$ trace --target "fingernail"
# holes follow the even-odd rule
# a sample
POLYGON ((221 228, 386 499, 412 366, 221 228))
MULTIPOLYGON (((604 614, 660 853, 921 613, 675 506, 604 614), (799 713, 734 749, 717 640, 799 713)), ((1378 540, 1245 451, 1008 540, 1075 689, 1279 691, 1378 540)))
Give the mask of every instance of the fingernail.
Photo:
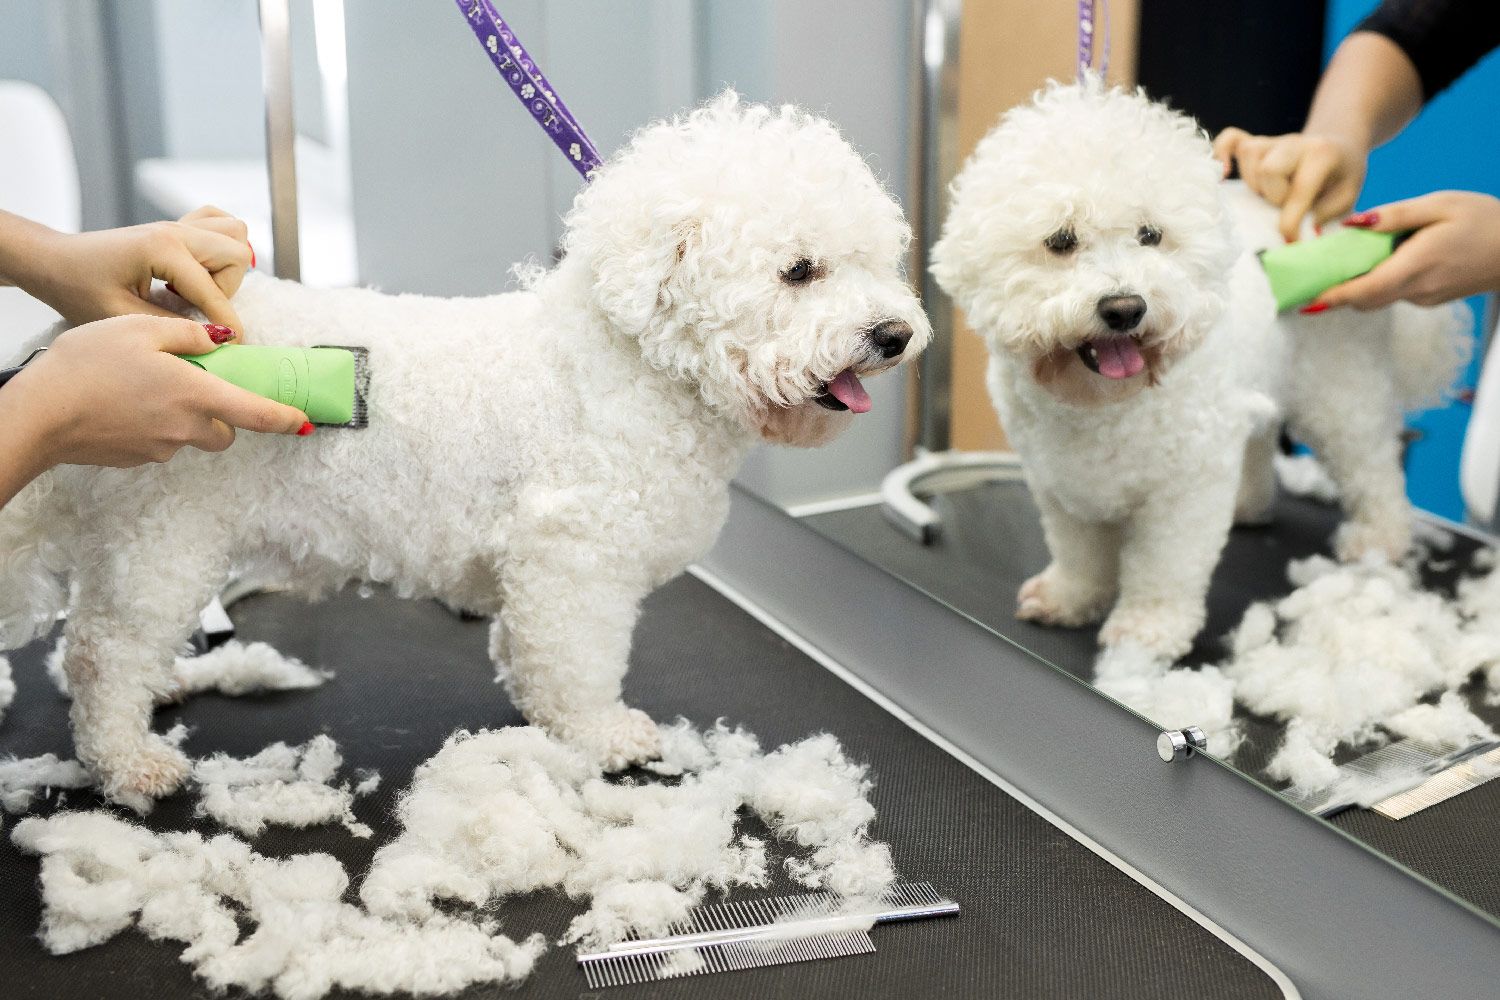
POLYGON ((1325 311, 1330 307, 1326 302, 1314 302, 1300 308, 1298 312, 1302 314, 1316 314, 1325 311))
POLYGON ((305 422, 297 431, 297 436, 305 437, 311 435, 314 431, 315 428, 313 423, 309 422, 305 422))
POLYGON ((1314 227, 1315 235, 1320 236, 1322 235, 1322 228, 1321 224, 1315 223, 1314 227))
POLYGON ((252 269, 256 268, 256 257, 253 245, 247 239, 247 246, 250 250, 251 262, 250 268, 252 269))
POLYGON ((1346 226, 1358 228, 1366 228, 1371 227, 1377 224, 1379 220, 1378 212, 1370 211, 1351 214, 1344 222, 1346 226))
POLYGON ((166 290, 174 295, 178 293, 173 283, 167 282, 165 286, 166 290))
POLYGON ((216 324, 204 324, 204 328, 208 333, 211 340, 217 345, 222 345, 234 339, 235 335, 233 330, 222 325, 216 324))

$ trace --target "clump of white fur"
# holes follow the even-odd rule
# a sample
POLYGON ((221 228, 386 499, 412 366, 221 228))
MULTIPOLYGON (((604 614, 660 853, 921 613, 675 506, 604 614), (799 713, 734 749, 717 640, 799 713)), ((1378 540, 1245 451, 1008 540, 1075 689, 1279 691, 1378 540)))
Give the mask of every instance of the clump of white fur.
POLYGON ((656 934, 683 918, 705 892, 766 883, 767 845, 737 832, 737 812, 744 806, 759 814, 775 832, 810 853, 788 859, 788 872, 801 883, 859 897, 880 895, 894 876, 888 849, 866 835, 875 814, 866 797, 870 786, 863 767, 850 763, 832 736, 817 736, 763 755, 753 734, 720 726, 702 735, 681 722, 664 733, 662 770, 681 774, 677 784, 613 784, 598 777, 597 768, 576 751, 530 728, 455 734, 418 772, 399 806, 403 835, 378 850, 360 896, 372 913, 420 919, 444 899, 481 907, 505 896, 554 885, 595 905, 569 927, 565 940, 601 944, 622 938, 627 931, 656 934))
POLYGON ((1167 729, 1199 726, 1208 737, 1208 752, 1225 759, 1235 752, 1243 738, 1243 727, 1234 720, 1234 684, 1218 667, 1206 666, 1195 669, 1172 669, 1169 661, 1131 644, 1125 643, 1105 649, 1096 661, 1094 683, 1099 690, 1167 729))
POLYGON ((259 835, 268 824, 304 827, 339 821, 357 837, 371 837, 371 828, 355 819, 352 804, 357 791, 346 782, 333 784, 343 760, 332 738, 321 734, 298 748, 278 742, 248 758, 234 758, 222 753, 195 762, 192 775, 200 796, 196 812, 251 838, 259 835))
POLYGON ((474 984, 504 984, 525 978, 546 946, 539 934, 518 942, 498 933, 494 920, 453 917, 434 912, 415 920, 376 917, 342 900, 350 879, 339 861, 325 854, 302 854, 279 860, 263 856, 228 834, 207 839, 193 832, 155 834, 102 811, 23 819, 12 833, 18 848, 42 856, 41 887, 45 909, 40 938, 51 953, 60 955, 97 945, 133 925, 153 939, 187 944, 180 956, 211 989, 271 990, 284 1000, 316 1000, 335 988, 367 993, 451 994, 474 984))
MULTIPOLYGON (((242 643, 238 640, 230 640, 215 648, 195 656, 177 656, 174 666, 174 683, 160 698, 164 701, 173 701, 204 693, 215 692, 232 697, 264 692, 308 689, 320 686, 333 676, 332 671, 310 667, 299 660, 281 653, 264 642, 242 643)), ((61 693, 69 694, 68 682, 62 666, 67 646, 66 637, 60 637, 45 661, 48 675, 61 693)))
POLYGON ((85 769, 76 761, 59 759, 54 753, 32 758, 0 760, 0 808, 9 813, 22 813, 28 811, 36 794, 57 789, 74 789, 91 786, 92 780, 85 769))
MULTIPOLYGON (((753 735, 721 725, 701 734, 684 722, 666 730, 660 772, 677 776, 677 783, 610 783, 586 756, 530 727, 456 734, 416 774, 400 805, 401 834, 378 851, 359 893, 363 908, 343 902, 349 876, 336 860, 320 853, 268 859, 228 834, 206 839, 195 833, 153 833, 103 812, 59 814, 18 823, 12 838, 22 850, 42 856, 43 944, 56 955, 101 943, 133 925, 152 938, 186 943, 181 956, 210 987, 273 990, 285 1000, 316 1000, 335 987, 371 993, 448 993, 476 984, 514 982, 526 976, 546 943, 536 934, 519 943, 498 933, 494 911, 506 896, 554 886, 592 906, 570 926, 565 939, 601 945, 631 932, 657 933, 683 918, 707 890, 765 884, 768 845, 736 831, 739 809, 749 807, 795 849, 786 866, 798 881, 858 898, 879 897, 894 877, 889 849, 867 836, 873 818, 866 768, 850 762, 831 735, 814 736, 764 755, 753 735)), ((287 760, 217 761, 218 777, 229 779, 254 770, 283 773, 287 760)), ((325 745, 314 755, 319 776, 329 774, 330 748, 325 745)))
POLYGON ((1420 588, 1410 569, 1375 560, 1343 566, 1320 556, 1294 563, 1288 572, 1299 588, 1281 600, 1251 607, 1231 640, 1232 656, 1220 668, 1234 684, 1236 697, 1250 710, 1287 721, 1284 741, 1268 765, 1268 773, 1301 789, 1320 789, 1337 778, 1332 756, 1339 744, 1366 741, 1388 732, 1457 745, 1494 734, 1455 694, 1445 694, 1434 707, 1421 704, 1424 698, 1460 688, 1474 673, 1500 664, 1500 617, 1490 599, 1498 585, 1493 575, 1463 584, 1458 603, 1420 588))

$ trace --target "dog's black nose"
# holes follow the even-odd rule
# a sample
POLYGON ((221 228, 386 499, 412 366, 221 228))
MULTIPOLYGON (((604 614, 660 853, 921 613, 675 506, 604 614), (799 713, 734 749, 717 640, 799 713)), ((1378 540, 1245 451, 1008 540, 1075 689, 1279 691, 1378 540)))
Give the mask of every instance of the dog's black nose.
POLYGON ((1141 321, 1147 310, 1147 303, 1140 295, 1108 295, 1097 302, 1097 312, 1110 329, 1123 332, 1134 329, 1141 321))
POLYGON ((899 356, 903 353, 913 334, 912 328, 906 322, 898 320, 886 320, 876 325, 869 333, 869 338, 884 358, 891 359, 899 356))

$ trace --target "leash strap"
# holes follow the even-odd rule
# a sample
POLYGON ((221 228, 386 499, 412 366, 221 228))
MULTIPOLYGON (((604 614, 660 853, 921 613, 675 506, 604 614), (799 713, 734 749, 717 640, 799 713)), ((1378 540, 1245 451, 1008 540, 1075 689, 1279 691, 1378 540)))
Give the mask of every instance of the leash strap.
POLYGON ((485 48, 491 61, 518 98, 579 173, 587 180, 591 171, 602 165, 602 157, 490 0, 457 0, 457 5, 476 37, 485 48))
POLYGON ((1110 37, 1110 28, 1108 0, 1079 0, 1078 7, 1079 28, 1078 39, 1078 75, 1081 80, 1093 66, 1093 53, 1095 37, 1095 15, 1097 6, 1102 14, 1103 24, 1103 39, 1100 49, 1098 72, 1101 79, 1107 75, 1110 37))

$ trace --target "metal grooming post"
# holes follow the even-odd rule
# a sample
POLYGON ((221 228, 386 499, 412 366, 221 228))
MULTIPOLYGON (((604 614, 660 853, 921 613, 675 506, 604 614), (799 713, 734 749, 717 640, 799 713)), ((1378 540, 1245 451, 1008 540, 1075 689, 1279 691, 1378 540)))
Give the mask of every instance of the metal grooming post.
POLYGON ((914 460, 897 467, 884 478, 881 489, 885 515, 895 526, 923 544, 932 544, 940 534, 940 519, 932 507, 916 496, 917 489, 932 493, 1015 476, 1015 456, 1001 453, 963 453, 951 451, 953 304, 929 272, 931 247, 938 241, 947 206, 948 188, 958 169, 958 60, 962 0, 915 0, 912 37, 915 99, 911 139, 915 150, 911 205, 915 217, 911 264, 933 329, 933 340, 919 362, 919 429, 914 460))
POLYGON ((295 154, 295 127, 293 101, 289 0, 259 0, 263 87, 265 99, 266 151, 271 212, 274 269, 276 277, 300 281, 300 259, 295 154))

